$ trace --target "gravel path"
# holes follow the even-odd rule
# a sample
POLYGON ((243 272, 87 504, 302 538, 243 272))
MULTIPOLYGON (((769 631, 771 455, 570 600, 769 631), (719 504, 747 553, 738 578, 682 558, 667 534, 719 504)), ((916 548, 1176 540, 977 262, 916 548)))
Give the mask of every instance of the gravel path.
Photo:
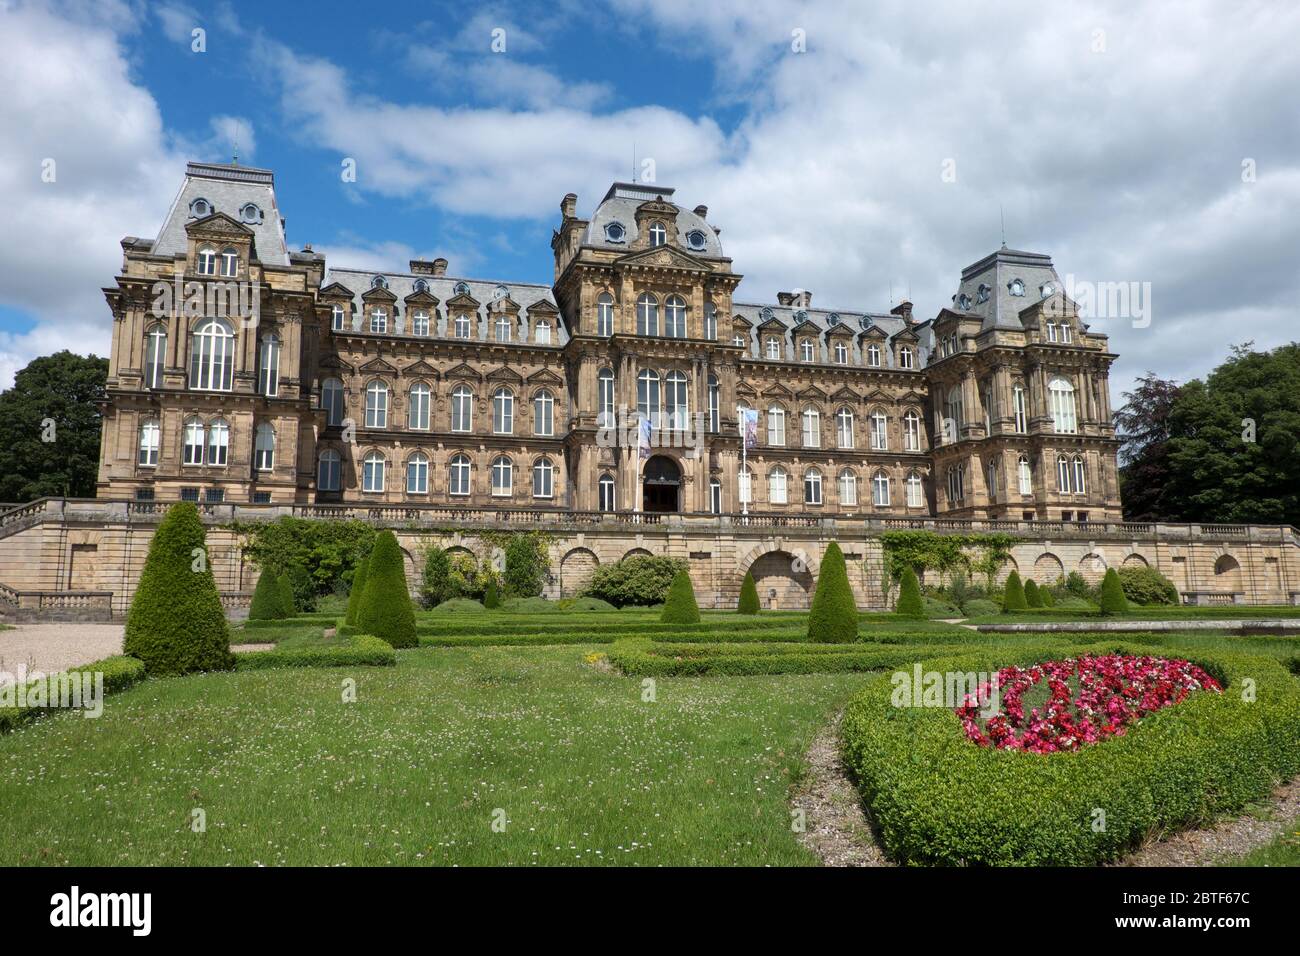
POLYGON ((15 625, 12 629, 0 631, 0 683, 12 682, 18 669, 25 666, 28 672, 54 673, 120 653, 122 649, 124 626, 120 624, 86 623, 43 623, 15 625))

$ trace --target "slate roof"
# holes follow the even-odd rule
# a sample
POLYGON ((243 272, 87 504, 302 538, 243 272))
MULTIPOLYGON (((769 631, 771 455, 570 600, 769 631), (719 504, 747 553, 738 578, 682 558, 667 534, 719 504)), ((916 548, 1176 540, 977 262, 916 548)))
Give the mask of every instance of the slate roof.
POLYGON ((713 227, 692 211, 672 202, 674 188, 652 184, 614 183, 592 215, 582 244, 607 249, 629 249, 638 235, 635 209, 643 203, 661 198, 679 209, 676 219, 678 247, 698 256, 719 258, 724 257, 720 240, 713 227), (616 220, 626 229, 623 242, 612 242, 605 237, 605 227, 616 220), (693 248, 687 240, 688 233, 699 231, 705 238, 703 248, 693 248))
MULTIPOLYGON (((859 342, 859 335, 870 327, 878 328, 887 335, 887 343, 908 326, 902 317, 893 314, 829 309, 803 309, 787 305, 733 302, 732 317, 744 319, 750 323, 748 357, 759 358, 766 357, 760 342, 759 326, 773 318, 783 322, 787 330, 783 338, 783 361, 798 361, 795 338, 789 333, 798 325, 806 321, 816 327, 819 355, 817 362, 829 363, 833 361, 832 349, 824 333, 836 325, 844 325, 853 332, 849 365, 867 365, 862 351, 866 343, 859 342)), ((913 367, 917 369, 924 367, 931 343, 928 329, 915 322, 911 328, 918 335, 917 354, 913 367)), ((886 348, 881 367, 894 368, 893 348, 886 348)))
POLYGON ((1043 287, 1049 285, 1053 291, 1061 291, 1063 286, 1049 255, 1012 249, 1004 247, 965 268, 951 307, 953 312, 979 317, 982 321, 981 331, 997 328, 1019 330, 1023 328, 1020 313, 1045 297, 1043 287), (1010 292, 1012 284, 1018 278, 1024 285, 1024 296, 1015 296, 1010 292), (989 294, 985 302, 979 302, 981 286, 987 286, 989 294), (968 297, 968 304, 962 305, 962 296, 968 297))
POLYGON ((289 266, 289 258, 283 221, 276 203, 273 171, 230 164, 212 164, 189 162, 184 180, 152 247, 152 253, 160 255, 184 254, 187 249, 186 225, 198 218, 190 213, 191 202, 199 197, 208 200, 214 212, 224 213, 253 230, 255 255, 261 263, 277 266, 289 266), (262 210, 262 220, 258 223, 246 222, 239 212, 250 201, 262 210))

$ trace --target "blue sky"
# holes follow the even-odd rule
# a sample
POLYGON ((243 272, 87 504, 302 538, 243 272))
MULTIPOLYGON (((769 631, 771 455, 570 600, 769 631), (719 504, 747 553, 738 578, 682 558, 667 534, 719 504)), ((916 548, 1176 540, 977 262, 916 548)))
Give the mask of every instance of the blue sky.
POLYGON ((0 199, 7 221, 0 243, 0 387, 30 358, 64 347, 106 354, 112 323, 100 290, 117 272, 123 235, 155 236, 189 159, 227 160, 237 136, 242 162, 273 169, 292 247, 311 242, 333 265, 401 269, 412 256, 446 256, 452 275, 545 282, 552 276, 549 240, 563 194, 577 192, 579 215, 589 214, 611 181, 631 175, 634 151, 687 208, 703 203, 743 281, 740 299, 769 302, 778 290, 811 289, 817 306, 883 311, 908 294, 924 318, 950 302, 962 268, 997 248, 1002 213, 1009 245, 1052 254, 1059 272, 1081 282, 1150 284, 1152 323, 1097 322, 1121 357, 1112 379, 1117 394, 1146 369, 1183 380, 1214 367, 1234 341, 1270 346, 1292 339, 1300 287, 1300 129, 1292 103, 1300 81, 1300 6, 1283 1, 1083 0, 1045 10, 1040 2, 714 0, 615 0, 529 4, 186 3, 181 0, 0 0, 0 199), (357 182, 340 181, 343 158, 357 161, 357 182), (193 29, 206 30, 206 51, 192 51, 193 29), (49 159, 58 163, 56 182, 40 178, 49 159), (504 30, 505 51, 493 52, 494 31, 504 30))

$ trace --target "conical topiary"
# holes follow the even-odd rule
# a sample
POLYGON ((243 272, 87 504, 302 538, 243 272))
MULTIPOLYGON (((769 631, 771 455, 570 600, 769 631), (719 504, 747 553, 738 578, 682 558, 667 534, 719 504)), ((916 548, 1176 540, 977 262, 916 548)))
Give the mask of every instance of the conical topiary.
POLYGON ((497 582, 495 577, 489 577, 484 593, 483 604, 484 608, 489 609, 495 609, 500 607, 501 601, 497 582))
POLYGON ((283 617, 289 618, 297 615, 297 607, 291 582, 287 573, 282 573, 277 577, 276 582, 283 609, 283 617))
POLYGON ((1045 606, 1041 596, 1041 591, 1037 583, 1032 578, 1024 581, 1024 590, 1027 608, 1040 608, 1045 606))
POLYGON ((283 603, 276 576, 270 568, 264 568, 258 579, 250 604, 249 620, 277 620, 285 617, 283 603))
POLYGON ((378 535, 366 569, 365 585, 358 609, 358 625, 364 632, 380 638, 395 648, 417 647, 414 611, 406 581, 403 556, 393 532, 386 529, 378 535))
POLYGON ((229 629, 207 557, 204 529, 196 506, 189 501, 172 505, 155 533, 126 620, 123 653, 143 660, 149 674, 164 675, 233 668, 235 658, 229 647, 229 629))
POLYGON ((1010 613, 1026 610, 1028 606, 1024 589, 1018 571, 1012 570, 1007 578, 1004 591, 1003 612, 1010 613))
POLYGON ((354 570, 349 598, 345 614, 345 624, 349 626, 356 626, 358 622, 358 615, 366 580, 367 570, 369 562, 369 555, 361 558, 354 570))
POLYGON ((915 618, 925 618, 925 609, 920 590, 919 582, 914 571, 909 567, 904 569, 901 577, 899 597, 895 607, 896 613, 915 618))
POLYGON ((689 573, 683 569, 675 574, 670 584, 661 615, 661 622, 676 624, 697 624, 701 619, 689 573))
POLYGON ((858 614, 856 604, 848 578, 843 554, 837 543, 833 541, 828 545, 822 561, 809 617, 808 631, 809 641, 833 643, 852 642, 858 637, 858 614))
POLYGON ((756 585, 752 573, 747 571, 741 587, 737 610, 741 614, 749 615, 758 614, 761 610, 761 605, 756 585))
POLYGON ((1108 568, 1102 580, 1100 609, 1103 616, 1108 616, 1127 612, 1130 608, 1118 574, 1114 568, 1108 568))
POLYGON ((1053 607, 1057 604, 1054 595, 1050 587, 1046 585, 1039 586, 1039 595, 1042 601, 1044 607, 1053 607))

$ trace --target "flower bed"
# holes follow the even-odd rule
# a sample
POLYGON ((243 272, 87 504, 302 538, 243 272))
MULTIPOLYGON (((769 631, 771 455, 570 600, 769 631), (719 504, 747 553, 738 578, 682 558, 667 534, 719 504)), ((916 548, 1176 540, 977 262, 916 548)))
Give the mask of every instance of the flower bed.
POLYGON ((982 715, 980 702, 991 689, 986 682, 975 696, 968 696, 956 710, 968 739, 981 746, 1041 753, 1076 750, 1114 736, 1123 736, 1129 726, 1148 714, 1179 703, 1198 690, 1222 692, 1222 685, 1201 668, 1187 660, 1111 653, 1002 668, 996 675, 996 692, 1001 703, 998 712, 991 716, 982 715), (1047 695, 1036 695, 1042 706, 1033 706, 1029 696, 1044 689, 1047 695))

